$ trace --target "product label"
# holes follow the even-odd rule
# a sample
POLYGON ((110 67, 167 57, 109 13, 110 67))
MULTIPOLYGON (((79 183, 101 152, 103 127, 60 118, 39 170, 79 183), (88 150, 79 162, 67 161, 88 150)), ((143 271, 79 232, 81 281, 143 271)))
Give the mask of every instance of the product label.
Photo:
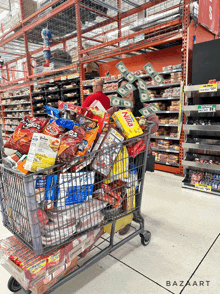
POLYGON ((216 105, 199 105, 198 108, 198 113, 212 112, 216 112, 216 105))
POLYGON ((206 185, 197 183, 195 183, 195 189, 206 192, 211 192, 211 186, 206 185))
POLYGON ((199 93, 210 92, 217 92, 217 84, 208 84, 204 85, 199 85, 199 93))

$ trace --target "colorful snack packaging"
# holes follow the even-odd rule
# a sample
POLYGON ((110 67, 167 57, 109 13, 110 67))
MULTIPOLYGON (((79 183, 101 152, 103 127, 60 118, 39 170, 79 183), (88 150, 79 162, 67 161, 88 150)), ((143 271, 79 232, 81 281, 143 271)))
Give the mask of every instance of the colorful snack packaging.
POLYGON ((92 164, 92 169, 105 176, 108 176, 111 170, 115 160, 122 146, 122 142, 124 141, 124 137, 115 129, 111 127, 107 132, 107 133, 101 144, 100 149, 106 148, 106 150, 104 150, 97 155, 96 155, 94 160, 92 164), (106 147, 111 147, 109 148, 106 147))
POLYGON ((23 155, 18 151, 16 151, 16 152, 6 157, 3 157, 2 160, 3 164, 8 167, 11 168, 15 166, 16 166, 17 163, 23 155))
POLYGON ((79 145, 78 150, 76 154, 78 156, 82 156, 84 155, 91 150, 93 144, 96 138, 98 130, 98 128, 95 129, 89 130, 88 130, 85 135, 82 141, 79 145))
POLYGON ((55 205, 55 207, 64 207, 75 204, 79 203, 83 203, 87 198, 88 197, 92 195, 93 191, 94 184, 95 178, 95 172, 80 172, 76 173, 72 173, 60 174, 59 182, 59 186, 57 196, 57 201, 55 205))
POLYGON ((27 161, 24 167, 27 170, 33 172, 41 170, 47 168, 51 167, 55 164, 57 153, 60 143, 60 139, 56 139, 50 136, 49 136, 42 134, 36 134, 36 132, 33 136, 30 148, 27 159, 27 161))
POLYGON ((86 132, 84 128, 82 127, 75 127, 74 130, 72 130, 64 134, 61 139, 60 145, 57 156, 58 160, 67 164, 70 164, 76 156, 77 148, 78 150, 79 143, 81 143, 84 137, 86 132))
POLYGON ((140 135, 144 133, 143 132, 138 123, 131 112, 127 110, 122 110, 115 112, 112 116, 112 117, 116 123, 118 128, 122 131, 122 133, 126 138, 127 139, 135 137, 140 135))
POLYGON ((76 123, 73 121, 68 119, 60 118, 56 120, 56 124, 61 127, 64 128, 70 129, 71 130, 76 126, 80 127, 81 125, 76 123))
POLYGON ((61 110, 59 109, 57 109, 53 107, 49 106, 45 106, 45 111, 48 115, 49 116, 53 117, 54 118, 59 118, 61 113, 61 110))
POLYGON ((65 128, 62 127, 57 124, 55 119, 50 119, 50 120, 46 128, 44 129, 43 134, 48 135, 52 137, 57 138, 64 132, 65 128))
POLYGON ((27 116, 25 116, 16 129, 4 146, 6 147, 4 148, 9 148, 17 150, 21 152, 22 153, 27 154, 29 150, 32 138, 34 133, 41 133, 46 125, 48 123, 49 119, 44 119, 27 116))
POLYGON ((20 171, 20 172, 24 174, 28 174, 29 172, 29 171, 25 169, 25 165, 27 161, 27 155, 26 155, 20 159, 16 167, 16 169, 20 171))

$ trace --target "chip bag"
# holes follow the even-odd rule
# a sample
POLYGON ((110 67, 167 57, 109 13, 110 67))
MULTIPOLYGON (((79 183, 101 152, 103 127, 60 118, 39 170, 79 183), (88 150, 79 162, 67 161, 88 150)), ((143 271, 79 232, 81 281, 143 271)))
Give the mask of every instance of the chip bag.
POLYGON ((65 128, 62 127, 58 125, 57 124, 55 119, 50 119, 49 123, 45 129, 44 128, 43 134, 51 136, 57 138, 64 132, 65 128))
POLYGON ((85 136, 82 141, 79 145, 78 151, 77 152, 77 156, 82 156, 86 154, 86 153, 90 151, 96 138, 98 130, 98 128, 90 130, 87 130, 85 136))
POLYGON ((48 123, 49 119, 42 118, 38 118, 27 116, 25 116, 18 126, 15 131, 4 145, 5 148, 9 148, 17 150, 25 154, 27 154, 29 150, 31 141, 34 133, 41 133, 46 125, 48 123))
POLYGON ((63 162, 67 164, 70 164, 76 156, 76 153, 79 145, 82 141, 86 133, 86 132, 85 128, 81 127, 74 127, 74 129, 72 130, 67 132, 62 136, 60 145, 57 156, 58 161, 63 162))

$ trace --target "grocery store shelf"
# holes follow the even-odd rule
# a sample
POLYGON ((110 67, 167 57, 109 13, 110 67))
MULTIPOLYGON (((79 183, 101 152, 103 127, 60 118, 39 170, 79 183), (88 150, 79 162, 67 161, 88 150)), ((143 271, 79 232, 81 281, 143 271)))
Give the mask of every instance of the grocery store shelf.
POLYGON ((194 168, 212 171, 219 171, 220 173, 220 165, 208 164, 198 162, 183 160, 182 163, 183 166, 186 167, 192 167, 194 168))
MULTIPOLYGON (((199 86, 201 85, 193 85, 189 86, 185 86, 184 88, 184 91, 185 93, 190 92, 194 92, 199 91, 199 86)), ((218 91, 220 89, 220 85, 218 82, 217 87, 218 91)), ((212 92, 206 92, 206 94, 209 93, 214 93, 212 92)))
POLYGON ((159 111, 155 113, 159 114, 163 114, 167 113, 170 114, 175 113, 176 114, 180 112, 178 111, 159 111))
POLYGON ((27 95, 20 95, 7 97, 3 97, 0 99, 4 100, 8 99, 19 98, 30 97, 30 94, 25 94, 27 95))
POLYGON ((176 150, 168 149, 156 148, 152 147, 151 149, 154 151, 164 152, 171 153, 177 153, 178 155, 179 151, 176 150))
POLYGON ((179 167, 179 165, 176 165, 163 162, 155 161, 156 164, 158 164, 170 166, 175 167, 179 167))
POLYGON ((183 125, 183 130, 186 131, 195 131, 212 132, 220 132, 220 125, 183 125))
POLYGON ((15 110, 17 109, 13 110, 5 110, 3 111, 8 113, 9 112, 26 112, 33 111, 31 109, 19 110, 15 110))
POLYGON ((165 88, 169 87, 180 86, 181 83, 179 82, 177 83, 172 83, 166 84, 156 85, 152 85, 148 86, 147 85, 148 89, 153 88, 165 88))
POLYGON ((182 146, 184 149, 197 149, 211 151, 220 151, 220 145, 213 145, 198 143, 183 143, 182 146))
POLYGON ((11 106, 20 104, 24 105, 22 104, 31 104, 31 102, 20 102, 20 101, 16 103, 4 104, 1 105, 5 106, 11 106))
POLYGON ((180 100, 180 97, 178 96, 174 97, 160 97, 154 98, 149 100, 148 102, 155 102, 160 101, 175 100, 180 100))
MULTIPOLYGON (((201 114, 207 114, 205 115, 210 114, 208 115, 212 114, 211 115, 215 112, 209 112, 199 113, 198 110, 198 106, 200 105, 186 105, 184 106, 183 107, 183 111, 185 112, 186 116, 189 116, 192 112, 194 115, 198 115, 201 116, 201 114)), ((216 111, 220 111, 220 105, 216 105, 216 111)))
POLYGON ((195 186, 189 183, 183 182, 182 185, 183 188, 186 188, 199 191, 204 192, 211 194, 217 195, 220 196, 220 191, 213 189, 212 188, 210 193, 210 191, 206 191, 204 188, 204 190, 196 189, 195 186))
POLYGON ((68 92, 74 90, 80 89, 79 86, 72 86, 74 87, 66 88, 62 88, 61 91, 66 92, 68 92))
MULTIPOLYGON (((169 74, 177 72, 182 72, 182 69, 175 69, 177 70, 172 70, 160 72, 157 73, 159 74, 169 74)), ((148 74, 140 74, 142 75, 138 75, 135 77, 140 78, 146 78, 151 76, 148 74)), ((117 82, 118 80, 119 79, 115 79, 111 80, 112 79, 103 82, 106 84, 114 82, 117 82)), ((90 87, 94 84, 84 84, 86 85, 82 85, 85 87, 90 87)))
POLYGON ((151 136, 151 139, 159 139, 172 140, 178 140, 179 142, 179 138, 170 137, 166 136, 151 136))
POLYGON ((43 95, 45 94, 45 91, 40 91, 42 92, 34 92, 33 91, 32 96, 37 96, 40 95, 38 96, 43 95))
POLYGON ((160 124, 157 126, 161 126, 172 127, 178 127, 180 125, 176 124, 160 124))

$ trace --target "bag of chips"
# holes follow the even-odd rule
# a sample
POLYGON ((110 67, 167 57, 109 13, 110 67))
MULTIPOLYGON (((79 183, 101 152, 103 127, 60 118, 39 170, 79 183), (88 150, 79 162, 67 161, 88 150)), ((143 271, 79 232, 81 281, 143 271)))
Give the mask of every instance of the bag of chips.
POLYGON ((70 131, 67 132, 62 136, 60 145, 57 156, 58 161, 63 162, 67 164, 71 163, 76 156, 76 153, 78 149, 79 144, 81 143, 85 135, 86 131, 83 127, 74 127, 74 129, 70 131))
POLYGON ((23 153, 23 154, 27 154, 29 150, 31 141, 34 133, 41 133, 47 124, 49 120, 50 119, 32 117, 28 116, 25 116, 18 126, 15 131, 4 145, 5 148, 9 148, 17 150, 23 153))
POLYGON ((57 124, 55 119, 50 119, 49 123, 45 129, 44 128, 43 134, 51 136, 55 138, 58 138, 64 131, 66 129, 58 125, 57 124))

